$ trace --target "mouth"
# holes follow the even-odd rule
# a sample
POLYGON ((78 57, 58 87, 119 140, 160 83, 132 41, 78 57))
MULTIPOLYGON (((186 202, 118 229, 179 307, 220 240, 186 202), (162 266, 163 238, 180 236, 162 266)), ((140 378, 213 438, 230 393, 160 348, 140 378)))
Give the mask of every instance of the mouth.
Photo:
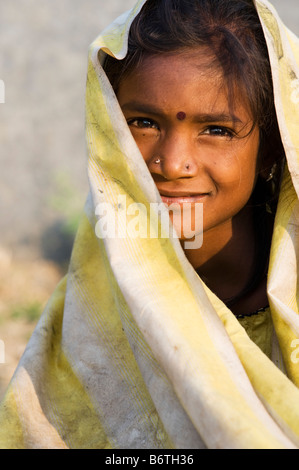
POLYGON ((174 192, 170 193, 166 193, 165 191, 160 191, 160 195, 162 200, 164 204, 177 204, 192 203, 201 202, 211 193, 198 193, 194 194, 190 193, 178 193, 174 192))

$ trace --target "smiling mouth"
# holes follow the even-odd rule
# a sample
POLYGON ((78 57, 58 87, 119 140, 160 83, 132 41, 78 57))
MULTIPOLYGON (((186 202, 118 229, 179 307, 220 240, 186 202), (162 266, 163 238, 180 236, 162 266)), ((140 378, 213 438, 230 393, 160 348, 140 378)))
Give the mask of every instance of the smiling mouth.
POLYGON ((189 194, 184 195, 178 194, 170 194, 172 195, 160 193, 161 198, 164 204, 173 204, 178 203, 176 204, 191 203, 202 202, 205 197, 209 196, 209 193, 189 194))

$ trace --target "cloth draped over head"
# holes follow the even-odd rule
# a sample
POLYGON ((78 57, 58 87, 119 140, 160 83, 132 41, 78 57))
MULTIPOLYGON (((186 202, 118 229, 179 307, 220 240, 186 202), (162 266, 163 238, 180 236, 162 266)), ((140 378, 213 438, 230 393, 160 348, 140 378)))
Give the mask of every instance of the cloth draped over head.
MULTIPOLYGON (((74 245, 68 272, 56 289, 39 321, 12 379, 0 408, 0 448, 147 448, 151 449, 192 448, 299 448, 299 331, 297 267, 299 242, 299 41, 282 23, 273 7, 265 0, 255 2, 262 24, 270 56, 278 121, 287 159, 274 229, 268 278, 268 292, 275 335, 272 358, 268 358, 248 336, 234 315, 205 285, 188 262, 177 237, 135 237, 128 235, 131 221, 123 216, 129 204, 149 208, 151 203, 161 203, 160 196, 123 116, 114 93, 101 65, 107 53, 121 60, 126 54, 129 27, 146 0, 140 0, 133 9, 116 20, 90 47, 86 95, 86 134, 90 191, 74 245), (110 218, 118 216, 119 228, 124 236, 105 237, 102 207, 106 207, 110 218)), ((156 213, 159 230, 167 230, 167 222, 156 213)))

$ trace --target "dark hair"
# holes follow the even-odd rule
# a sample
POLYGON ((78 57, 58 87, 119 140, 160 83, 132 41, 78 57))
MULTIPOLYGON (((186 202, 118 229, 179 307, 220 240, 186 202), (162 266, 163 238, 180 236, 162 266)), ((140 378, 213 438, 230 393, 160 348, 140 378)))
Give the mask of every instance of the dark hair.
POLYGON ((243 90, 253 117, 253 129, 256 124, 260 131, 259 162, 270 160, 277 163, 277 169, 270 185, 259 175, 251 199, 254 210, 257 241, 256 264, 253 276, 245 291, 251 291, 266 273, 271 240, 272 228, 269 229, 267 212, 275 214, 284 158, 284 152, 281 140, 275 111, 271 71, 267 48, 261 24, 253 0, 147 0, 131 25, 128 41, 128 52, 125 58, 119 61, 107 55, 104 67, 107 75, 116 93, 121 80, 133 71, 149 55, 172 53, 201 46, 208 47, 214 59, 212 65, 221 66, 228 93, 229 104, 233 103, 235 83, 243 90))
POLYGON ((272 113, 271 90, 272 92, 271 74, 266 46, 262 29, 252 0, 147 0, 142 9, 131 25, 128 42, 128 51, 127 56, 116 64, 112 58, 108 58, 105 67, 111 82, 116 91, 121 80, 141 62, 143 57, 148 55, 169 53, 201 46, 207 46, 221 66, 228 85, 228 89, 232 92, 233 83, 237 82, 245 89, 253 117, 258 117, 258 126, 263 127, 272 113))

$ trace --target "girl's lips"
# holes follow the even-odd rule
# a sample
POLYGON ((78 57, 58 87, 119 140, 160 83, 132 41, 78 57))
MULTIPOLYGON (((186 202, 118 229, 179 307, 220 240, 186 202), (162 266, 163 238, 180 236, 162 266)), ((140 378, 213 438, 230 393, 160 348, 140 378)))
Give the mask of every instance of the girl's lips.
POLYGON ((176 195, 172 196, 160 194, 163 203, 167 204, 178 203, 176 204, 191 203, 202 202, 203 199, 208 196, 209 193, 201 193, 203 194, 198 194, 186 196, 179 195, 181 196, 176 195))

